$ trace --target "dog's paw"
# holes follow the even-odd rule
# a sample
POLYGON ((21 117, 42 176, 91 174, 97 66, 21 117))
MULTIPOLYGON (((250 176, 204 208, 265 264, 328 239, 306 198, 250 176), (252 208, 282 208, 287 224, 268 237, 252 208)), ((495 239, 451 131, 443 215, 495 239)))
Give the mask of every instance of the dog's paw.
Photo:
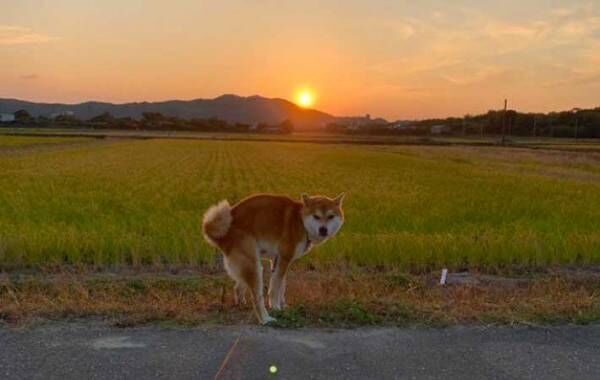
POLYGON ((275 303, 271 305, 271 309, 275 311, 281 311, 283 309, 282 305, 278 303, 275 303))
POLYGON ((270 323, 276 322, 276 318, 274 318, 270 316, 266 315, 268 316, 264 317, 261 323, 262 325, 266 325, 270 323))
POLYGON ((286 308, 287 305, 286 305, 285 301, 281 300, 277 300, 275 299, 273 300, 269 299, 269 308, 272 310, 277 311, 281 311, 286 308))

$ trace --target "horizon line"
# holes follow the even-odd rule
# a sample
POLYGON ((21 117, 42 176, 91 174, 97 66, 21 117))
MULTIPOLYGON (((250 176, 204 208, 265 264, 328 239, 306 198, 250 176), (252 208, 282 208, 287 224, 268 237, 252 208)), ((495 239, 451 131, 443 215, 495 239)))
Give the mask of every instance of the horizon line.
MULTIPOLYGON (((305 108, 288 99, 277 97, 269 97, 257 94, 244 96, 233 93, 226 93, 210 98, 170 98, 162 100, 122 101, 124 102, 93 100, 88 100, 76 102, 61 102, 39 101, 22 99, 11 97, 0 97, 0 101, 6 100, 49 105, 60 105, 75 106, 90 103, 103 103, 117 106, 121 106, 131 104, 157 103, 178 102, 209 101, 229 96, 246 99, 251 98, 259 98, 269 100, 281 100, 289 103, 301 110, 314 111, 326 114, 336 118, 352 118, 365 117, 372 114, 368 112, 362 115, 350 116, 340 116, 315 108, 305 108)), ((475 112, 469 112, 461 116, 452 115, 441 117, 402 118, 398 118, 391 121, 384 117, 379 116, 371 117, 373 119, 382 119, 387 122, 408 121, 416 121, 442 119, 456 118, 461 119, 467 116, 473 116, 482 115, 490 111, 500 111, 504 108, 488 108, 487 111, 475 112)), ((557 113, 569 111, 576 109, 585 110, 592 110, 600 108, 600 104, 590 107, 581 107, 577 106, 568 108, 561 110, 554 110, 545 112, 541 111, 519 110, 515 108, 507 108, 507 111, 515 111, 519 113, 530 114, 544 114, 557 113)))

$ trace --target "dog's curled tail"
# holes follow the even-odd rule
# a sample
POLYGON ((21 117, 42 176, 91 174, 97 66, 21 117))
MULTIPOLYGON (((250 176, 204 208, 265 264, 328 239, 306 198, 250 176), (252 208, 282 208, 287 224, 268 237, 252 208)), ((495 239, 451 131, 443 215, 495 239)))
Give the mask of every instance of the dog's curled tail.
POLYGON ((202 226, 205 239, 213 246, 218 247, 218 240, 226 236, 230 228, 232 221, 231 207, 227 200, 223 200, 217 204, 210 207, 204 215, 202 226))

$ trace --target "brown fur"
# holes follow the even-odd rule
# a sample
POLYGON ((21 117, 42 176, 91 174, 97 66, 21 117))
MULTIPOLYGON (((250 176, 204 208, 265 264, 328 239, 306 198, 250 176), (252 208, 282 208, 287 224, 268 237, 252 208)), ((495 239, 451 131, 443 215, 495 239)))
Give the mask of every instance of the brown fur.
MULTIPOLYGON (((207 241, 222 250, 226 268, 231 277, 236 281, 235 292, 236 300, 243 297, 246 289, 250 289, 257 317, 261 323, 266 323, 273 319, 268 315, 264 306, 262 287, 262 267, 260 261, 260 253, 265 254, 274 259, 276 263, 269 287, 269 302, 272 308, 283 308, 286 276, 291 261, 307 252, 311 245, 313 238, 303 222, 305 217, 312 222, 324 224, 335 217, 340 220, 339 227, 343 221, 343 213, 341 209, 342 194, 335 199, 320 196, 312 198, 304 195, 302 202, 284 196, 265 194, 257 194, 249 197, 232 206, 224 201, 210 208, 204 216, 203 229, 207 241), (322 218, 322 222, 315 221, 322 218)), ((314 238, 320 242, 329 237, 318 236, 314 238)))

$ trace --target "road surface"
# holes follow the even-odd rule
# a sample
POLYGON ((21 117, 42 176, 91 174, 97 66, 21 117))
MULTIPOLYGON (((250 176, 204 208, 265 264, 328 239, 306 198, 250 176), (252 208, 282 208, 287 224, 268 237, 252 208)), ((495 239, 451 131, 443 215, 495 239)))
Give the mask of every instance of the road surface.
POLYGON ((0 327, 0 378, 5 379, 212 379, 218 374, 221 379, 391 379, 395 378, 420 379, 482 379, 600 379, 600 325, 541 328, 516 327, 388 328, 365 328, 350 330, 301 329, 291 330, 252 326, 220 326, 189 328, 150 326, 131 328, 115 328, 97 321, 54 322, 27 328, 0 327), (277 367, 277 373, 271 374, 269 368, 273 365, 277 367))

